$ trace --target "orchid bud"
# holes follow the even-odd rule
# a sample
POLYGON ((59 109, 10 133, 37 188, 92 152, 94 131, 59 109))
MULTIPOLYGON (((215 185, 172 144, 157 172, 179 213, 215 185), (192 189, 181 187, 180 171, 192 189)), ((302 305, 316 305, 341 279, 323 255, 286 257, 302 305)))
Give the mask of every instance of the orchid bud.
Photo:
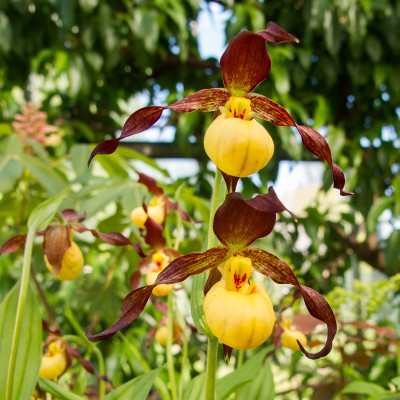
MULTIPOLYGON (((167 339, 168 329, 166 325, 162 325, 164 326, 159 327, 156 332, 155 335, 155 340, 160 344, 163 346, 167 346, 167 339)), ((173 331, 172 342, 176 341, 178 337, 181 332, 181 329, 179 325, 175 320, 173 323, 173 331)))
MULTIPOLYGON (((80 249, 75 242, 71 241, 70 247, 66 250, 63 256, 60 269, 56 276, 58 279, 67 281, 76 279, 80 275, 82 268, 84 264, 84 259, 82 253, 80 249)), ((46 255, 44 255, 44 259, 46 264, 46 267, 52 272, 54 268, 50 263, 46 255)))
POLYGON ((271 137, 265 128, 257 121, 253 117, 250 106, 250 100, 245 98, 237 97, 231 97, 226 106, 220 108, 222 114, 213 121, 207 130, 205 135, 204 142, 205 150, 210 159, 214 162, 219 169, 229 175, 239 177, 245 177, 257 172, 269 163, 274 151, 274 145, 271 137))
POLYGON ((143 229, 145 229, 145 225, 144 225, 147 220, 148 216, 143 207, 138 207, 134 209, 133 209, 130 215, 130 218, 132 222, 140 228, 143 229))
POLYGON ((48 353, 43 355, 41 364, 39 372, 39 377, 50 379, 54 379, 60 376, 65 370, 67 366, 67 358, 65 346, 64 342, 60 340, 54 340, 48 347, 48 353))
POLYGON ((303 347, 307 345, 307 339, 304 333, 298 330, 286 329, 285 328, 281 336, 281 343, 283 347, 288 348, 295 351, 300 349, 300 348, 297 341, 301 342, 300 343, 303 347))
POLYGON ((237 349, 251 349, 259 346, 271 335, 275 321, 275 316, 271 300, 265 290, 256 281, 248 285, 247 281, 251 272, 251 259, 239 256, 230 258, 224 265, 224 279, 215 284, 206 295, 203 305, 206 321, 212 333, 224 344, 237 349))

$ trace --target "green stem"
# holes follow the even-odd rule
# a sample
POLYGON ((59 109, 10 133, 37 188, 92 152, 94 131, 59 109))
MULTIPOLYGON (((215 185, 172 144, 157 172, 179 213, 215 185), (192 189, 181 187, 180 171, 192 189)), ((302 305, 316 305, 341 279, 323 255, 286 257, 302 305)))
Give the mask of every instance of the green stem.
MULTIPOLYGON (((119 331, 117 334, 122 340, 131 352, 134 358, 138 361, 142 368, 144 372, 148 372, 152 370, 149 365, 142 355, 142 353, 127 339, 125 335, 124 335, 119 331)), ((163 400, 170 400, 171 398, 168 389, 163 381, 158 377, 157 377, 154 383, 154 385, 159 393, 163 400)))
POLYGON ((167 344, 166 348, 167 358, 168 373, 169 377, 172 400, 177 400, 177 390, 176 385, 174 364, 172 352, 173 336, 173 291, 168 296, 168 304, 167 327, 167 344))
MULTIPOLYGON (((94 345, 93 349, 98 361, 99 371, 99 375, 101 376, 105 376, 105 366, 103 357, 101 352, 96 345, 95 347, 94 345)), ((105 394, 105 381, 101 379, 99 383, 100 399, 104 398, 105 394)))
MULTIPOLYGON (((217 365, 218 343, 218 339, 215 337, 209 337, 208 340, 207 361, 206 372, 206 387, 205 400, 215 400, 215 393, 216 371, 217 365)), ((214 247, 216 243, 216 237, 213 230, 213 223, 215 214, 218 208, 226 194, 225 188, 223 185, 223 179, 221 171, 217 169, 215 176, 214 188, 211 200, 210 217, 208 232, 207 249, 214 247)))
POLYGON ((208 343, 207 357, 206 376, 206 387, 205 400, 215 400, 215 391, 216 373, 216 369, 218 349, 218 339, 214 337, 213 338, 209 338, 208 343))
POLYGON ((11 346, 10 360, 7 378, 6 395, 6 400, 11 400, 12 398, 15 368, 18 350, 18 346, 20 338, 23 315, 28 291, 30 271, 32 255, 33 242, 35 235, 36 226, 34 223, 28 231, 25 245, 22 272, 19 295, 14 329, 13 338, 11 346))
POLYGON ((215 246, 216 237, 213 230, 213 225, 214 217, 215 213, 221 202, 221 197, 225 194, 225 190, 222 186, 223 180, 222 174, 218 168, 215 176, 215 180, 213 192, 211 200, 210 217, 208 231, 207 250, 215 246))

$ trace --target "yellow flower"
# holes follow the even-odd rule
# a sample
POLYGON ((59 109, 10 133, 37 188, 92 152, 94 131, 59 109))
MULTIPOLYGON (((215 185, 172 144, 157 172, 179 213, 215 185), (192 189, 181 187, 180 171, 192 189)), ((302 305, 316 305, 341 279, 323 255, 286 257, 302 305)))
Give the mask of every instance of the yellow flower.
MULTIPOLYGON (((146 285, 152 285, 155 281, 159 274, 169 263, 170 257, 166 256, 163 252, 159 251, 160 252, 155 252, 152 256, 152 264, 151 269, 146 276, 146 285)), ((172 291, 174 284, 162 284, 155 287, 152 292, 156 296, 164 296, 168 294, 172 291)))
POLYGON ((39 373, 39 377, 50 379, 54 379, 60 376, 65 370, 67 366, 67 358, 66 353, 65 346, 64 342, 60 340, 55 341, 51 342, 48 348, 48 353, 43 355, 40 369, 39 373))
POLYGON ((251 349, 259 346, 271 335, 275 321, 275 316, 271 300, 265 290, 256 282, 249 284, 248 279, 252 272, 251 259, 240 256, 235 256, 226 261, 223 266, 223 279, 214 285, 205 297, 203 307, 207 323, 212 333, 224 344, 237 349, 251 349))
MULTIPOLYGON (((71 241, 71 245, 65 252, 63 256, 60 269, 56 277, 61 280, 73 280, 77 278, 81 272, 82 268, 84 264, 84 259, 82 253, 80 249, 75 242, 71 241)), ((46 266, 50 271, 53 271, 53 266, 49 262, 46 255, 44 255, 46 266)))
POLYGON ((281 343, 283 347, 288 348, 295 351, 300 349, 299 345, 298 340, 303 347, 307 345, 307 339, 304 333, 298 330, 291 329, 291 324, 289 319, 283 318, 280 325, 283 330, 281 337, 281 343))
POLYGON ((210 159, 214 162, 219 169, 229 175, 239 177, 245 177, 257 172, 269 163, 274 151, 274 145, 271 137, 266 129, 256 120, 253 117, 250 106, 251 101, 245 98, 232 96, 224 107, 220 107, 221 115, 215 119, 207 130, 205 135, 204 142, 205 150, 210 159))
MULTIPOLYGON (((155 334, 155 340, 160 344, 165 347, 167 343, 167 338, 168 330, 166 325, 163 325, 158 328, 155 334)), ((173 331, 172 342, 176 341, 178 337, 181 332, 181 329, 177 321, 173 321, 173 331)))
POLYGON ((148 218, 149 217, 156 222, 160 224, 164 223, 166 212, 165 207, 166 209, 165 199, 161 196, 152 199, 146 213, 143 207, 138 207, 133 210, 130 215, 132 222, 140 228, 145 230, 145 224, 148 218))

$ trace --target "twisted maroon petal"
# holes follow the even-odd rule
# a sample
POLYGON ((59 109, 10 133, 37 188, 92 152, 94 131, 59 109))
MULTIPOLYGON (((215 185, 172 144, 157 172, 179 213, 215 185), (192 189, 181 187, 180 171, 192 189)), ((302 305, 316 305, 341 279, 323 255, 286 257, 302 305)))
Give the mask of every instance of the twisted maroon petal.
POLYGON ((246 249, 241 252, 243 256, 248 257, 252 260, 252 264, 255 269, 279 284, 289 284, 298 287, 300 290, 308 310, 312 316, 318 319, 326 324, 328 332, 327 336, 327 340, 323 348, 318 353, 308 353, 300 343, 301 350, 309 359, 317 359, 327 355, 332 350, 332 343, 337 331, 336 319, 331 308, 323 296, 313 289, 306 286, 300 285, 295 275, 290 267, 284 262, 277 257, 259 248, 253 248, 251 249, 246 249))
POLYGON ((99 238, 103 241, 112 245, 118 246, 131 245, 137 252, 141 257, 146 257, 142 250, 140 245, 131 241, 119 232, 113 232, 105 234, 92 229, 87 228, 85 225, 78 223, 71 223, 70 225, 72 229, 80 233, 88 231, 94 236, 99 238))
POLYGON ((306 126, 297 125, 293 119, 289 114, 282 106, 263 96, 258 94, 250 94, 245 97, 250 98, 252 111, 259 117, 272 123, 278 126, 291 126, 296 127, 301 136, 304 146, 314 155, 327 162, 332 171, 334 184, 334 188, 339 189, 341 196, 353 195, 354 193, 343 190, 345 183, 345 178, 343 172, 338 165, 332 162, 330 147, 324 137, 314 129, 306 126))
POLYGON ((274 22, 269 21, 265 30, 256 33, 261 36, 266 40, 272 43, 277 44, 287 42, 292 42, 299 43, 299 39, 291 34, 287 32, 274 22))
POLYGON ((224 261, 229 249, 222 247, 215 247, 203 253, 195 253, 180 257, 174 260, 163 270, 159 274, 154 284, 134 290, 127 295, 123 302, 122 309, 122 315, 113 325, 101 333, 93 335, 87 329, 86 334, 89 340, 94 341, 104 340, 111 337, 117 332, 128 325, 140 315, 151 295, 153 288, 160 284, 173 284, 184 280, 192 275, 198 274, 208 269, 214 268, 224 261))
POLYGON ((132 114, 125 123, 119 138, 100 142, 94 149, 89 157, 88 166, 94 157, 99 154, 112 154, 118 147, 120 140, 144 131, 148 129, 158 121, 165 109, 171 109, 183 113, 189 113, 196 110, 205 111, 213 111, 218 110, 218 107, 226 103, 230 95, 225 89, 206 89, 198 91, 179 101, 168 106, 153 106, 141 108, 132 114))
POLYGON ((6 241, 0 249, 0 254, 15 252, 24 246, 26 241, 26 236, 28 235, 19 235, 11 238, 6 241))
POLYGON ((165 191, 160 187, 158 186, 156 180, 153 178, 145 174, 138 172, 139 178, 138 182, 144 184, 147 188, 149 192, 154 194, 158 196, 158 195, 162 195, 165 191))

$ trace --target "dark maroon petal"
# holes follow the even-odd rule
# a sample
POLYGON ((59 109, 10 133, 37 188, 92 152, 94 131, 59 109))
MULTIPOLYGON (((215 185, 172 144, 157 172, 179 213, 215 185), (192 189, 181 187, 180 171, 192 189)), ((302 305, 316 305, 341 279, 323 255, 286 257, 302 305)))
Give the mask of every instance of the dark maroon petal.
POLYGON ((268 98, 259 94, 252 93, 245 96, 251 100, 251 108, 254 113, 259 117, 270 122, 275 125, 280 126, 294 126, 296 125, 294 121, 287 111, 280 105, 274 102, 268 98))
POLYGON ((146 231, 144 238, 146 243, 156 250, 161 249, 165 247, 166 243, 165 239, 163 235, 163 226, 152 219, 152 218, 148 217, 145 223, 146 231))
POLYGON ((96 373, 92 364, 89 360, 84 359, 79 353, 77 349, 74 349, 67 345, 67 350, 71 357, 72 358, 77 358, 86 371, 93 375, 94 375, 100 380, 101 380, 112 383, 112 381, 105 376, 102 376, 96 373))
POLYGON ((272 123, 278 126, 291 126, 296 127, 300 134, 304 145, 312 154, 327 162, 331 169, 333 174, 334 188, 339 189, 342 196, 355 194, 354 193, 343 190, 345 183, 345 178, 343 172, 338 165, 332 162, 331 152, 328 144, 324 137, 312 128, 305 126, 297 125, 290 115, 282 106, 259 94, 250 94, 245 97, 250 98, 252 111, 259 117, 272 123))
POLYGON ((110 140, 106 140, 101 142, 95 147, 90 156, 88 160, 88 166, 90 166, 90 164, 93 158, 97 155, 105 155, 114 153, 118 147, 120 139, 112 139, 110 140))
POLYGON ((255 209, 262 212, 277 213, 287 211, 291 215, 293 219, 297 220, 296 216, 289 210, 282 203, 277 196, 272 186, 268 187, 268 193, 263 195, 258 195, 252 199, 246 200, 245 199, 246 203, 253 207, 255 209))
POLYGON ((153 106, 141 108, 132 114, 125 123, 119 138, 104 141, 98 144, 92 152, 88 161, 88 166, 96 155, 103 154, 112 154, 118 147, 120 140, 144 131, 148 129, 158 121, 165 109, 169 109, 183 113, 189 113, 196 110, 205 111, 214 111, 227 102, 231 94, 224 89, 205 89, 192 94, 181 100, 168 106, 153 106))
POLYGON ((49 262, 53 268, 52 273, 56 276, 61 269, 61 265, 64 254, 68 249, 71 245, 70 234, 70 227, 67 225, 54 225, 48 227, 44 236, 43 250, 49 262))
POLYGON ((143 310, 152 292, 154 286, 153 285, 149 286, 145 286, 134 290, 127 295, 124 300, 123 305, 122 314, 120 318, 110 327, 104 331, 94 335, 90 335, 89 328, 86 330, 86 334, 89 340, 95 342, 102 340, 108 339, 114 335, 120 330, 127 326, 139 316, 143 310))
POLYGON ((303 297, 308 310, 312 316, 318 319, 326 324, 328 329, 327 340, 323 348, 318 353, 309 353, 300 345, 302 351, 309 359, 317 359, 327 355, 332 350, 332 343, 337 331, 336 321, 332 310, 324 297, 313 289, 306 286, 300 285, 291 268, 284 262, 277 257, 259 248, 253 248, 251 249, 246 249, 241 252, 243 256, 248 257, 252 260, 252 264, 255 269, 279 284, 289 284, 299 288, 303 297))
POLYGON ((224 202, 219 208, 215 214, 213 227, 216 235, 221 242, 225 245, 238 248, 248 246, 257 239, 266 236, 271 232, 276 221, 276 213, 287 210, 279 200, 271 186, 268 193, 263 195, 259 195, 252 199, 248 200, 244 200, 241 194, 236 192, 228 194, 224 202))
POLYGON ((132 290, 136 289, 139 285, 141 278, 142 275, 141 274, 140 269, 138 269, 131 275, 130 280, 130 285, 132 290))
POLYGON ((229 362, 232 352, 233 348, 227 345, 223 344, 224 361, 229 362))
POLYGON ((222 247, 215 247, 203 253, 195 253, 180 257, 171 262, 165 269, 161 271, 156 280, 155 284, 136 289, 129 293, 123 301, 121 317, 110 327, 101 333, 93 335, 87 329, 86 334, 89 340, 94 341, 100 341, 112 337, 114 334, 128 325, 138 317, 143 310, 152 293, 153 288, 159 284, 173 284, 184 280, 192 275, 198 274, 208 269, 217 267, 220 263, 224 261, 229 249, 222 247))
POLYGON ((172 284, 183 281, 189 277, 189 276, 198 274, 210 269, 215 268, 224 261, 229 251, 229 249, 225 247, 215 247, 203 253, 193 253, 179 257, 174 260, 164 269, 160 273, 155 281, 155 285, 162 284, 172 284))
POLYGON ((158 186, 156 180, 153 178, 145 174, 138 172, 139 178, 138 182, 143 184, 147 187, 148 191, 158 196, 158 195, 162 195, 164 192, 162 188, 158 186))
POLYGON ((57 329, 55 330, 51 329, 47 321, 48 320, 42 319, 42 327, 43 331, 48 332, 46 333, 51 333, 53 335, 61 337, 62 335, 61 331, 57 329))
POLYGON ((239 177, 235 177, 227 174, 222 171, 221 172, 223 177, 226 184, 228 193, 236 191, 236 187, 238 182, 240 178, 239 177))
POLYGON ((224 84, 227 89, 234 95, 241 96, 252 91, 257 85, 268 77, 270 71, 271 63, 270 57, 267 51, 264 38, 255 33, 247 31, 243 31, 231 39, 226 49, 221 58, 220 62, 224 84))
POLYGON ((324 137, 312 128, 305 126, 296 125, 297 128, 302 138, 302 141, 305 147, 313 154, 327 162, 331 169, 333 174, 334 188, 339 189, 342 196, 353 195, 354 193, 343 190, 345 183, 345 178, 343 172, 338 165, 332 162, 331 152, 328 144, 324 137))
POLYGON ((13 237, 6 241, 3 245, 0 250, 0 254, 15 252, 24 246, 26 241, 26 236, 28 235, 19 235, 14 237, 13 237))
POLYGON ((131 245, 135 249, 139 256, 145 257, 145 255, 139 244, 131 242, 130 240, 120 233, 116 232, 107 233, 107 234, 96 231, 97 230, 87 228, 85 225, 78 223, 70 223, 71 229, 72 229, 80 233, 88 231, 92 233, 92 235, 99 238, 105 242, 116 246, 120 246, 131 245))
POLYGON ((274 22, 269 21, 265 30, 256 33, 269 42, 277 44, 287 42, 294 42, 299 43, 299 39, 287 32, 274 22))
POLYGON ((166 199, 168 207, 169 208, 171 208, 178 212, 182 218, 186 221, 193 223, 196 223, 196 221, 192 220, 187 212, 183 211, 179 206, 177 202, 173 202, 168 198, 166 199))
POLYGON ((196 110, 205 112, 212 111, 216 111, 228 101, 231 95, 226 89, 220 88, 215 88, 211 89, 204 89, 192 94, 181 100, 166 107, 168 108, 182 113, 189 113, 196 110))
POLYGON ((61 211, 60 212, 60 213, 65 221, 69 222, 70 221, 76 221, 80 222, 84 220, 86 217, 86 211, 84 214, 80 215, 79 215, 72 209, 66 209, 61 211))
POLYGON ((204 294, 205 296, 208 292, 216 283, 220 281, 222 276, 220 272, 217 268, 215 268, 211 270, 206 282, 204 289, 204 294))

